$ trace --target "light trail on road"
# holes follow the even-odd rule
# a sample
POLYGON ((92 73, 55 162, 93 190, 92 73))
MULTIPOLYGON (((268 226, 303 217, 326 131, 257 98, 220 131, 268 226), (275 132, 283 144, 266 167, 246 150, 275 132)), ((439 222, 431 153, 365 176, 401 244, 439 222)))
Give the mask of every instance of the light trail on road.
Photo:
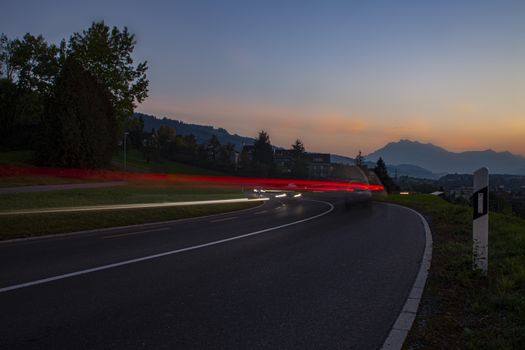
POLYGON ((77 169, 9 166, 1 166, 0 171, 0 177, 5 176, 51 176, 97 180, 122 180, 126 181, 165 182, 174 186, 193 188, 262 188, 270 190, 293 191, 351 192, 356 191, 384 191, 383 185, 337 180, 322 180, 288 179, 230 176, 217 176, 174 174, 144 173, 137 173, 117 171, 77 169))

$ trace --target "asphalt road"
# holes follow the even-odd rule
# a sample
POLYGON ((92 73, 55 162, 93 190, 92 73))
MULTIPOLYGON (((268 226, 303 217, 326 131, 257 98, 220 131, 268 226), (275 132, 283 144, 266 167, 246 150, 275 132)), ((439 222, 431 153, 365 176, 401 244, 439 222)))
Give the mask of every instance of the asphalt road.
POLYGON ((369 207, 355 207, 347 210, 340 203, 304 200, 271 201, 251 210, 203 218, 39 239, 0 243, 0 349, 99 349, 144 348, 149 349, 200 348, 235 349, 316 348, 374 349, 381 346, 404 303, 417 273, 424 248, 425 238, 422 224, 415 214, 400 207, 374 203, 369 207))

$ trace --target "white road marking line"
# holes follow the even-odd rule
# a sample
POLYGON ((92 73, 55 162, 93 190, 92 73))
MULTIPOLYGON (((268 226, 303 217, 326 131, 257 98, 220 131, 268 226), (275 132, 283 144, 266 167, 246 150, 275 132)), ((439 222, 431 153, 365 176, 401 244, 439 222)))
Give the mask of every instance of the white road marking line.
POLYGON ((310 200, 309 201, 324 203, 331 207, 326 211, 308 218, 277 226, 253 232, 237 236, 197 245, 147 256, 119 262, 73 272, 37 280, 0 288, 0 293, 6 292, 19 289, 51 282, 91 273, 140 262, 189 251, 220 244, 268 232, 295 225, 321 217, 329 213, 334 210, 334 206, 330 203, 322 201, 310 200))
POLYGON ((258 215, 263 214, 267 212, 267 210, 262 210, 264 211, 255 212, 254 215, 258 215))
POLYGON ((171 228, 166 227, 164 228, 162 228, 147 230, 133 232, 129 232, 120 234, 117 234, 105 236, 100 237, 100 239, 108 239, 122 237, 126 236, 139 234, 144 233, 162 231, 168 230, 171 228))
POLYGON ((239 218, 235 216, 235 217, 222 218, 222 219, 211 220, 210 222, 213 223, 225 221, 236 219, 239 218))

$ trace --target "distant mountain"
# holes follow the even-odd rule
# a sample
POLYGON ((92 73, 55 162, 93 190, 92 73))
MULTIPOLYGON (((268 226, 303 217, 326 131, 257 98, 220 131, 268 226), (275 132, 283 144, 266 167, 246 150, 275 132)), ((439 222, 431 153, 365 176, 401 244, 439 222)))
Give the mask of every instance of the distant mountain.
MULTIPOLYGON (((437 179, 444 174, 435 174, 428 170, 418 166, 409 164, 403 164, 397 165, 387 164, 387 168, 389 175, 393 177, 400 176, 408 176, 418 178, 437 179)), ((339 155, 335 155, 331 154, 331 162, 336 163, 348 165, 355 165, 355 159, 348 157, 339 155)), ((371 161, 365 161, 365 165, 370 169, 374 168, 376 165, 376 163, 371 161)))
POLYGON ((355 165, 355 159, 345 156, 331 154, 331 163, 336 163, 346 165, 355 165))
POLYGON ((405 164, 395 165, 387 164, 387 169, 390 176, 393 177, 407 176, 411 177, 429 179, 439 179, 444 173, 437 174, 419 166, 414 165, 410 164, 405 164))
POLYGON ((134 113, 134 117, 137 118, 141 117, 144 121, 144 131, 150 132, 153 129, 158 130, 162 124, 176 128, 177 135, 186 135, 193 134, 197 140, 198 143, 205 143, 210 139, 212 135, 216 135, 222 144, 229 143, 234 144, 237 151, 242 149, 243 144, 253 144, 255 140, 252 138, 242 136, 235 134, 231 134, 226 130, 222 128, 216 128, 212 126, 208 126, 186 123, 182 121, 165 118, 159 118, 155 116, 139 113, 134 113))
MULTIPOLYGON (((488 166, 492 174, 510 174, 525 175, 525 158, 508 152, 496 152, 492 150, 454 153, 432 144, 426 144, 408 140, 401 140, 397 142, 392 142, 365 157, 365 163, 369 168, 373 168, 378 158, 383 157, 387 165, 390 176, 406 176, 431 179, 436 179, 448 173, 470 173, 482 166, 488 166)), ((233 143, 238 152, 242 149, 243 144, 249 145, 254 143, 254 138, 233 134, 222 128, 186 123, 182 121, 139 113, 134 113, 135 118, 142 117, 144 121, 144 130, 158 129, 162 124, 174 127, 178 135, 186 135, 193 134, 196 138, 198 143, 205 143, 215 134, 221 143, 233 143)), ((332 163, 355 165, 355 158, 332 154, 331 159, 332 163)))
POLYGON ((470 173, 483 166, 487 166, 492 174, 510 174, 525 175, 525 158, 508 152, 496 152, 492 150, 478 151, 470 151, 457 153, 448 151, 442 148, 429 143, 425 144, 416 141, 404 140, 397 142, 392 142, 365 157, 369 161, 376 161, 381 156, 387 164, 412 164, 427 169, 433 173, 470 173))

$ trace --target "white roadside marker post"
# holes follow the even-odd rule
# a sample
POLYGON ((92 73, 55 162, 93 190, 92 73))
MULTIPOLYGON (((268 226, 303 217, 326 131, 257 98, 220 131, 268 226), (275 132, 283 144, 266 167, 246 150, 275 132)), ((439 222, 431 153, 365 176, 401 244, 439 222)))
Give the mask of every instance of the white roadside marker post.
POLYGON ((489 198, 488 185, 489 177, 487 168, 483 167, 474 172, 473 181, 473 263, 473 270, 480 269, 486 276, 488 268, 488 225, 489 219, 488 212, 489 198))

